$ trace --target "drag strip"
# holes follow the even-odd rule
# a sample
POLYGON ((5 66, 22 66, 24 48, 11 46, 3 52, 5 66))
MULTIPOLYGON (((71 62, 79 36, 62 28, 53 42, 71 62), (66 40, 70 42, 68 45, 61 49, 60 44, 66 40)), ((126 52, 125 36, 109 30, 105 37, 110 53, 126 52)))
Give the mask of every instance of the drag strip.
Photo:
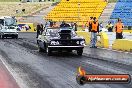
MULTIPOLYGON (((132 84, 86 84, 88 85, 81 86, 76 83, 76 73, 77 69, 79 66, 83 66, 89 74, 93 73, 94 74, 102 74, 123 73, 121 74, 127 73, 132 74, 132 73, 131 69, 132 65, 127 65, 123 63, 119 63, 112 61, 107 60, 103 60, 96 58, 90 58, 86 56, 79 57, 74 53, 55 53, 51 56, 48 56, 44 53, 39 53, 38 50, 36 42, 36 34, 34 33, 20 33, 19 38, 20 39, 8 39, 0 40, 1 44, 0 45, 0 53, 11 68, 16 72, 15 74, 19 75, 19 76, 23 81, 25 85, 28 88, 115 88, 131 88, 131 86, 132 84)), ((19 86, 21 84, 19 80, 18 82, 19 86)))
POLYGON ((3 61, 1 56, 0 58, 0 88, 19 88, 19 87, 11 73, 9 72, 8 68, 4 62, 3 61))

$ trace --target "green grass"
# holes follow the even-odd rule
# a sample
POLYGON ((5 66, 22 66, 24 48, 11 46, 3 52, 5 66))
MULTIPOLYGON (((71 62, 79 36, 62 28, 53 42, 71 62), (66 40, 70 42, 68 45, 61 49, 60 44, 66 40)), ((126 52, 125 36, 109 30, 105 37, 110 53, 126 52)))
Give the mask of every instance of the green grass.
POLYGON ((0 0, 0 2, 20 2, 20 0, 0 0))

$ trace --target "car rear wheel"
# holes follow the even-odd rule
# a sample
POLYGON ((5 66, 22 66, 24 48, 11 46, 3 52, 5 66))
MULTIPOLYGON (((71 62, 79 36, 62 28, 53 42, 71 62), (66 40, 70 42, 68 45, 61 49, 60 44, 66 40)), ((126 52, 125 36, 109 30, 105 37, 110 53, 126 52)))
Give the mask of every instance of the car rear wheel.
POLYGON ((77 50, 77 54, 80 56, 82 56, 83 50, 77 50))

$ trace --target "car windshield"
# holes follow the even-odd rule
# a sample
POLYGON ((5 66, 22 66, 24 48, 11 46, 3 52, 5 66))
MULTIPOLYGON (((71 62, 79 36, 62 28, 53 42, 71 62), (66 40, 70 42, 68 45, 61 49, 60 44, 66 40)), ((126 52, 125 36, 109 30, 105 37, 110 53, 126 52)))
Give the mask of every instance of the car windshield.
POLYGON ((72 37, 76 36, 76 33, 73 28, 69 27, 64 27, 60 29, 63 30, 71 30, 71 36, 74 36, 72 37))
MULTIPOLYGON (((60 30, 60 28, 47 28, 46 31, 46 35, 49 36, 54 37, 58 37, 59 33, 58 33, 60 30)), ((71 31, 71 36, 74 36, 72 37, 76 36, 76 32, 72 29, 70 29, 71 31)), ((62 30, 62 29, 61 28, 61 30, 62 30)))
POLYGON ((48 28, 46 31, 46 35, 49 36, 53 37, 57 37, 58 35, 59 28, 48 28))
POLYGON ((15 18, 6 18, 5 21, 5 25, 8 26, 12 26, 17 25, 17 22, 15 18))

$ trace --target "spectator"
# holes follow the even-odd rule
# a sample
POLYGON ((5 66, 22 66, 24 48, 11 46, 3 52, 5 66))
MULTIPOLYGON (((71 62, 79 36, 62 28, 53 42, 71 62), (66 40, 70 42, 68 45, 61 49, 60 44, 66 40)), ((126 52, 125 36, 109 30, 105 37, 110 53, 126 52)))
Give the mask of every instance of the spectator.
POLYGON ((93 19, 95 21, 91 22, 91 44, 90 48, 97 48, 96 44, 97 40, 97 31, 99 34, 99 24, 96 18, 95 16, 93 19))
POLYGON ((71 28, 74 28, 74 24, 75 23, 71 22, 71 28))
POLYGON ((45 28, 50 27, 50 22, 49 21, 45 23, 45 28))
POLYGON ((74 23, 74 30, 77 31, 77 23, 74 23))
POLYGON ((51 28, 53 25, 53 21, 51 21, 53 20, 49 21, 50 25, 51 28))
POLYGON ((40 33, 41 35, 44 29, 44 27, 42 23, 40 26, 40 33))
POLYGON ((115 26, 116 35, 116 39, 122 39, 123 37, 122 33, 123 31, 124 26, 121 20, 121 19, 118 18, 118 21, 115 26))
POLYGON ((60 26, 60 27, 64 27, 65 23, 65 21, 63 21, 60 26))
POLYGON ((64 27, 70 27, 69 23, 68 25, 64 20, 60 26, 61 28, 64 27))
POLYGON ((59 27, 59 24, 58 26, 56 22, 53 22, 53 26, 51 27, 59 27))
POLYGON ((103 28, 103 23, 102 21, 99 25, 99 29, 101 29, 98 31, 102 31, 102 30, 104 27, 103 28))
POLYGON ((112 26, 111 22, 108 22, 107 26, 106 27, 108 30, 108 32, 113 32, 113 24, 112 26))
POLYGON ((85 22, 83 22, 82 26, 82 30, 86 29, 85 28, 85 22))
POLYGON ((65 26, 66 27, 70 27, 70 26, 67 22, 65 26))
POLYGON ((35 38, 39 38, 38 37, 41 33, 41 27, 39 23, 38 23, 36 28, 37 32, 37 37, 35 38))
POLYGON ((91 32, 92 27, 93 17, 90 17, 90 20, 88 22, 89 32, 91 32))
POLYGON ((48 23, 46 22, 44 26, 44 29, 47 28, 48 23))

